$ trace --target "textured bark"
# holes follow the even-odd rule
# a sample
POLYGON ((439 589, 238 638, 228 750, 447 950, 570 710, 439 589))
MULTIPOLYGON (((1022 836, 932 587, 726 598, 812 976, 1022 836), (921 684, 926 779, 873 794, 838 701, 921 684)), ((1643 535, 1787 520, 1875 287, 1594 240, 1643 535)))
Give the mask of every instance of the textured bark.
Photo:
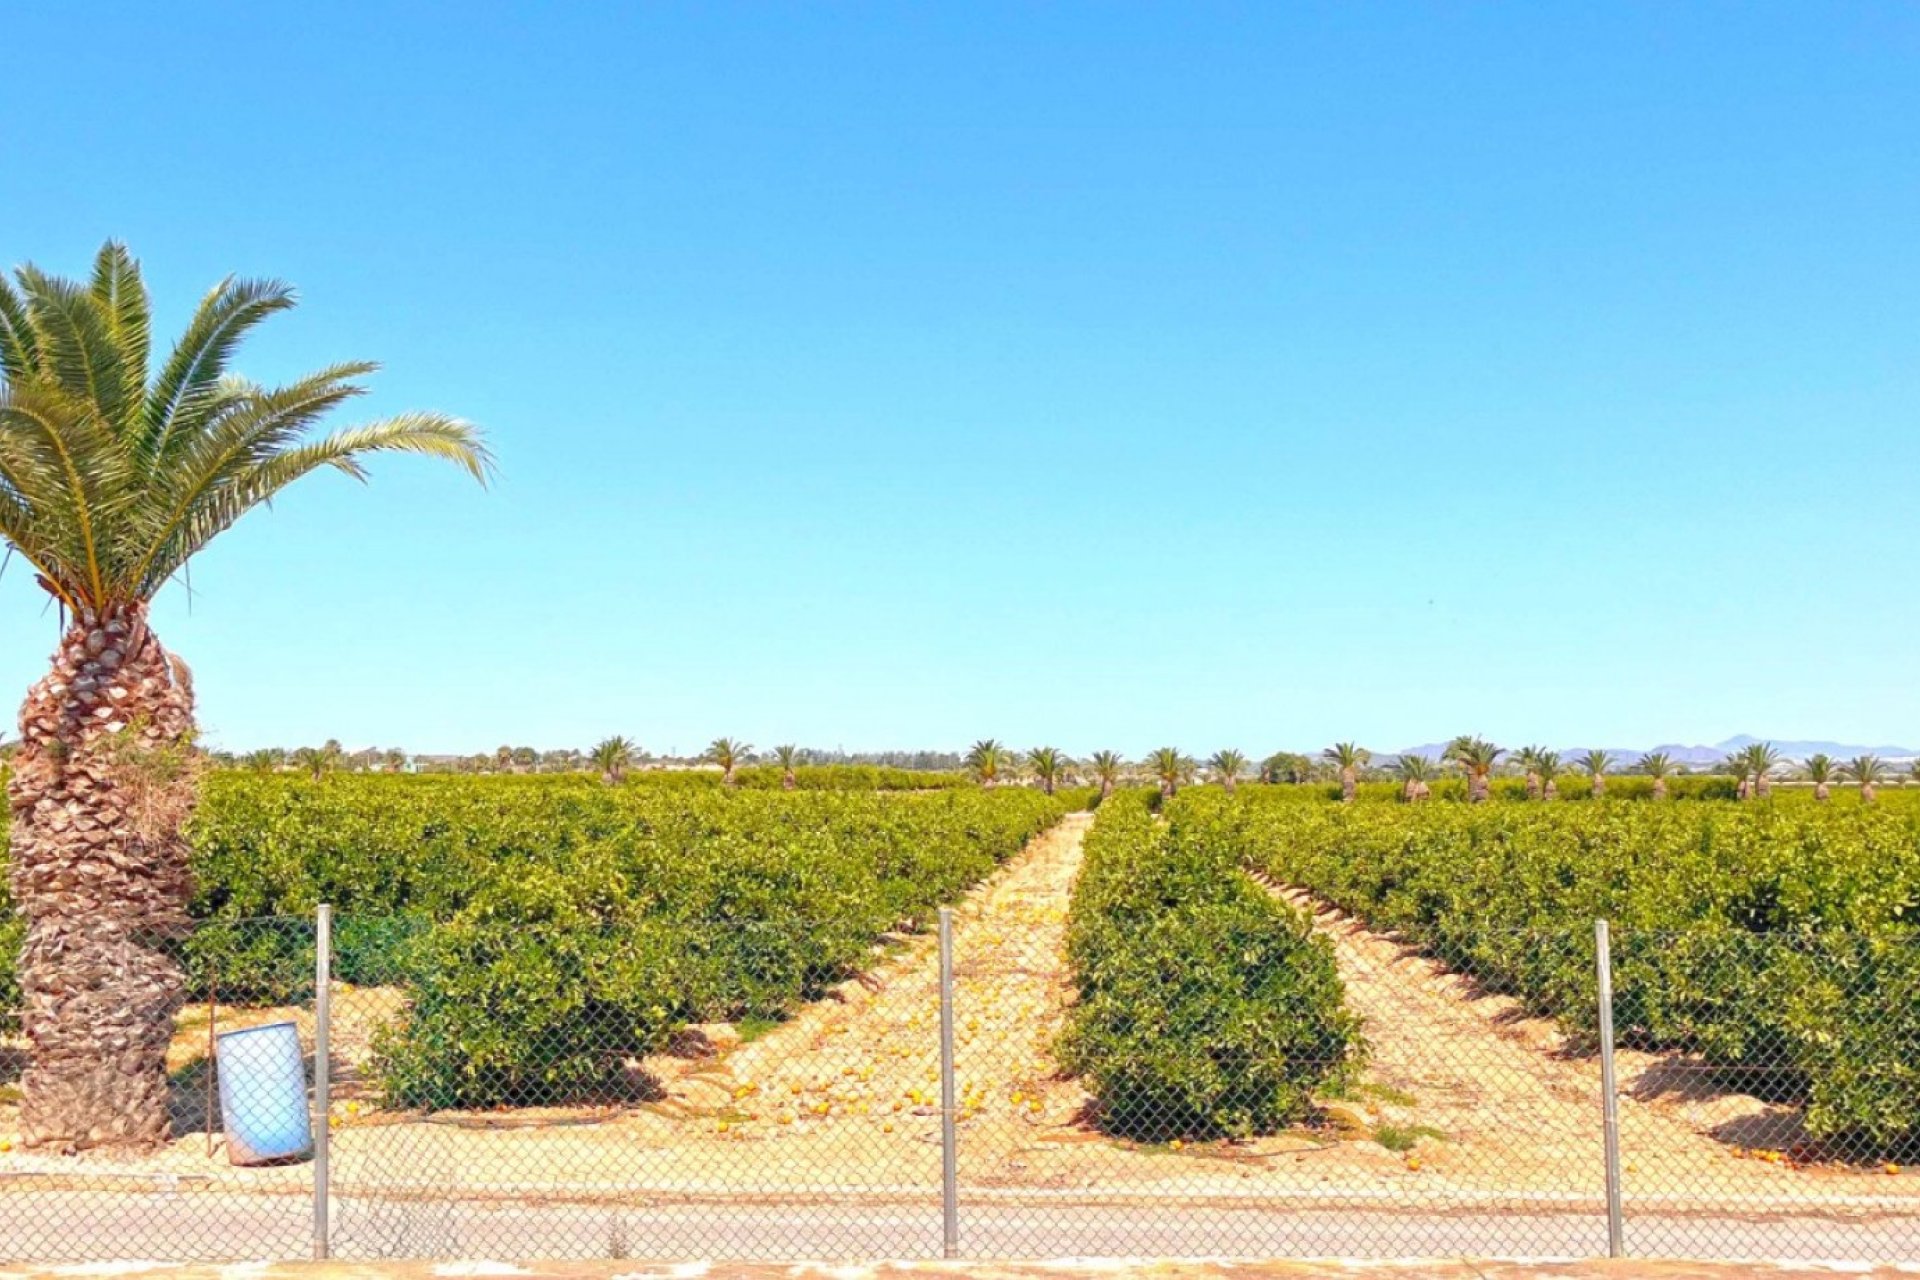
POLYGON ((1102 778, 1100 785, 1100 798, 1103 802, 1111 798, 1114 785, 1112 779, 1102 778))
POLYGON ((1862 801, 1869 804, 1875 803, 1877 798, 1874 784, 1870 782, 1861 783, 1860 790, 1862 801))
POLYGON ((1236 790, 1237 782, 1236 778, 1230 775, 1224 775, 1223 780, 1224 790, 1227 795, 1231 796, 1235 794, 1236 790))
POLYGON ((1544 800, 1550 801, 1557 800, 1559 793, 1556 780, 1552 778, 1547 778, 1542 789, 1542 796, 1544 800))
POLYGON ((1826 801, 1830 799, 1830 785, 1825 781, 1816 783, 1813 794, 1816 801, 1826 801))
POLYGON ((1606 786, 1605 775, 1600 773, 1593 773, 1591 780, 1591 796, 1596 800, 1604 797, 1606 786))
POLYGON ((1357 774, 1355 770, 1349 767, 1342 769, 1340 777, 1342 794, 1341 798, 1343 803, 1350 803, 1355 800, 1357 789, 1357 774))
POLYGON ((784 791, 794 791, 797 787, 797 779, 795 773, 792 769, 787 769, 783 772, 782 787, 784 791))
POLYGON ((1652 786, 1652 797, 1656 800, 1665 800, 1668 795, 1668 785, 1665 777, 1655 777, 1652 786))
POLYGON ((1469 803, 1480 803, 1488 800, 1490 793, 1490 777, 1487 773, 1475 771, 1469 773, 1468 792, 1469 803))
POLYGON ((80 616, 61 641, 50 672, 30 690, 20 714, 21 745, 8 789, 12 818, 12 895, 29 923, 20 966, 28 1063, 22 1079, 21 1135, 25 1144, 70 1150, 98 1146, 146 1146, 168 1140, 170 1125, 165 1054, 184 980, 165 943, 184 928, 191 885, 181 824, 192 809, 194 782, 184 763, 193 729, 191 681, 146 627, 143 609, 80 616))
POLYGON ((1529 800, 1539 800, 1542 796, 1542 790, 1540 777, 1536 772, 1528 771, 1525 778, 1526 793, 1529 800))

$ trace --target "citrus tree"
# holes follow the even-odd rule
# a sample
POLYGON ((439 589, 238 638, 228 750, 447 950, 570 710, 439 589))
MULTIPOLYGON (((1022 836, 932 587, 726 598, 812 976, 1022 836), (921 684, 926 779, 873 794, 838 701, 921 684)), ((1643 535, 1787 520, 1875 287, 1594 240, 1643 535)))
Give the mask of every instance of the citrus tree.
POLYGON ((256 324, 295 305, 292 290, 277 281, 224 280, 200 301, 185 330, 155 368, 149 295, 138 264, 121 244, 106 244, 86 280, 64 280, 28 264, 0 284, 0 537, 59 609, 64 629, 49 673, 29 691, 20 714, 21 745, 9 783, 13 896, 28 925, 20 965, 28 1062, 22 1078, 21 1133, 26 1144, 68 1147, 155 1144, 170 1135, 165 1055, 183 984, 165 938, 183 925, 191 889, 182 827, 196 803, 192 675, 149 625, 149 603, 212 540, 287 486, 324 467, 364 479, 363 459, 376 452, 409 452, 451 461, 484 480, 490 458, 472 426, 438 413, 409 413, 314 439, 311 429, 362 392, 371 363, 337 363, 283 386, 269 387, 228 373, 231 359, 256 324))

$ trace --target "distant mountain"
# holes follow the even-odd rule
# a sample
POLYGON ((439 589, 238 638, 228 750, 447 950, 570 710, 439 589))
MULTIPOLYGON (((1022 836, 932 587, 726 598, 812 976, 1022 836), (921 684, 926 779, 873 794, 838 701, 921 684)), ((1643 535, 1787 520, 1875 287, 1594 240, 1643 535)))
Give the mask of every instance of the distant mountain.
MULTIPOLYGON (((1741 734, 1712 745, 1665 743, 1649 748, 1607 748, 1622 763, 1633 761, 1647 751, 1664 751, 1680 764, 1695 768, 1716 763, 1733 752, 1758 742, 1768 742, 1786 758, 1799 761, 1819 752, 1841 759, 1870 754, 1892 762, 1920 758, 1920 748, 1895 745, 1870 746, 1830 741, 1770 739, 1741 734)), ((1395 754, 1418 755, 1438 760, 1445 752, 1447 743, 1429 743, 1405 748, 1395 754)), ((1559 748, 1564 759, 1574 759, 1592 748, 1583 745, 1559 748)))

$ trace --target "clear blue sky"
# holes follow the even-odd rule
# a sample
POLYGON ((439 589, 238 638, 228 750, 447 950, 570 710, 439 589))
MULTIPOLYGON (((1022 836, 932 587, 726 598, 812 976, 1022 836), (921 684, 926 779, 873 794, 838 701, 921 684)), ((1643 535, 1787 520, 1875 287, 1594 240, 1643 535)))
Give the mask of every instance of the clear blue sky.
MULTIPOLYGON (((440 407, 484 424, 502 463, 492 492, 413 459, 381 464, 370 488, 322 476, 231 531, 156 608, 163 636, 195 666, 206 729, 223 746, 340 740, 430 750, 585 744, 610 731, 685 751, 718 734, 850 748, 1054 741, 1071 750, 1412 744, 1472 729, 1504 741, 1647 743, 1733 734, 1920 740, 1914 495, 1920 476, 1920 13, 1908 5, 207 5, 18 6, 5 17, 0 125, 0 259, 78 273, 108 235, 141 255, 169 327, 224 272, 285 277, 304 297, 240 362, 269 381, 346 356, 385 361, 371 410, 440 407)), ((0 581, 0 688, 9 704, 42 669, 55 624, 17 568, 0 581)))

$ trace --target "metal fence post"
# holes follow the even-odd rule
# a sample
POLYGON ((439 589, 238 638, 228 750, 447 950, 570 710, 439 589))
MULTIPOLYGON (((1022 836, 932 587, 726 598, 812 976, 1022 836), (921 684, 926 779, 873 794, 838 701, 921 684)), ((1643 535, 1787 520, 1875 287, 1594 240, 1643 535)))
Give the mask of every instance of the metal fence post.
POLYGON ((332 911, 330 904, 318 905, 316 916, 314 1071, 314 1099, 315 1107, 313 1177, 313 1257, 318 1260, 328 1259, 330 1250, 329 1213, 330 1170, 330 998, 332 911))
POLYGON ((941 906, 938 916, 941 1078, 943 1231, 943 1257, 954 1258, 959 1254, 959 1235, 957 1183, 956 1116, 957 1098, 954 1056, 953 965, 951 909, 941 906))
POLYGON ((1624 1255, 1624 1230, 1617 1088, 1614 1054, 1613 1001, 1609 925, 1605 919, 1595 920, 1596 962, 1601 1069, 1607 1214, 1608 1256, 1617 1258, 1624 1255))

